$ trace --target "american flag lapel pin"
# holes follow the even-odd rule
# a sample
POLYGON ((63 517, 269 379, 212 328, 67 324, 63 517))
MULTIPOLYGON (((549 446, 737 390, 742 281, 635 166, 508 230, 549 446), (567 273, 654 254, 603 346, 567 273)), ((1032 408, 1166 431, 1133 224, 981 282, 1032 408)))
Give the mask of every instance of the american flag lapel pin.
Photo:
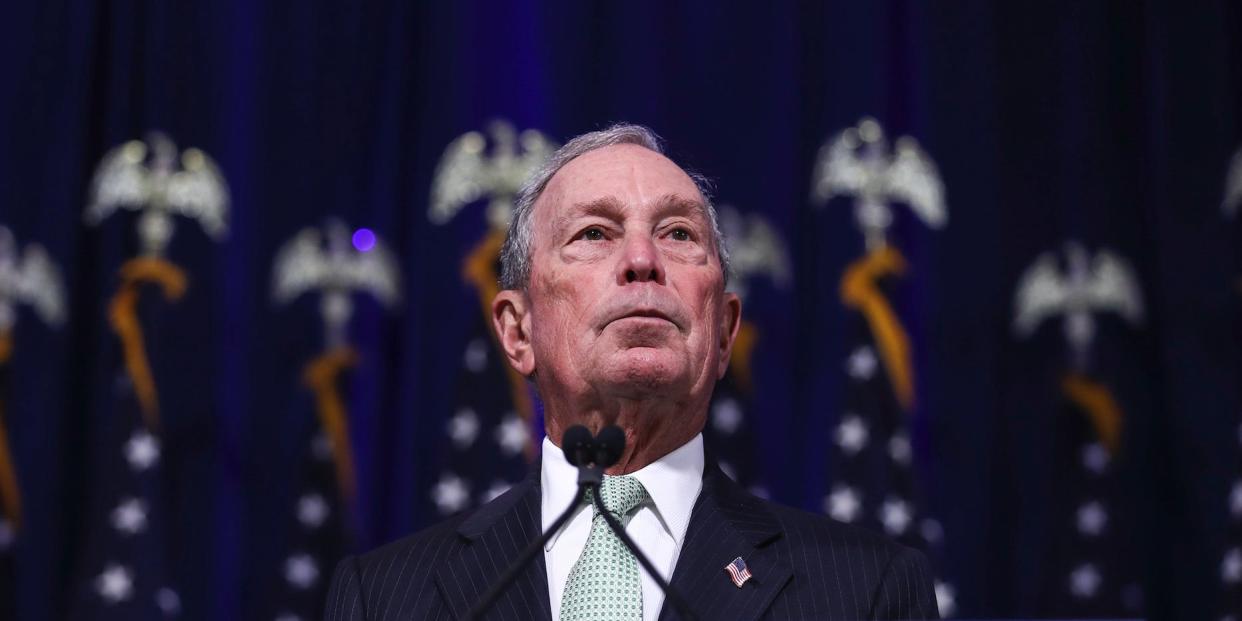
POLYGON ((726 572, 730 575, 731 580, 736 587, 741 588, 745 582, 749 580, 752 576, 743 558, 739 556, 727 565, 725 567, 726 572))

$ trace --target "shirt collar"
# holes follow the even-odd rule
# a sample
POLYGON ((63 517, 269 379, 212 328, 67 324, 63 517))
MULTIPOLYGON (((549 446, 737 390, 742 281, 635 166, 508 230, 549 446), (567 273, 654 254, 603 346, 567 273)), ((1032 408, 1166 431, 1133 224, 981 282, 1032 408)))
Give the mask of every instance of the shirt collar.
MULTIPOLYGON (((686 532, 693 507, 701 490, 704 467, 703 439, 701 432, 680 447, 631 474, 642 483, 650 498, 642 506, 652 508, 668 534, 680 545, 686 532)), ((577 468, 567 463, 562 450, 545 437, 542 444, 541 486, 542 492, 542 528, 545 532, 577 493, 577 468)), ((561 535, 559 531, 552 535, 544 549, 551 550, 561 535)), ((582 504, 577 511, 585 510, 588 505, 582 504)))

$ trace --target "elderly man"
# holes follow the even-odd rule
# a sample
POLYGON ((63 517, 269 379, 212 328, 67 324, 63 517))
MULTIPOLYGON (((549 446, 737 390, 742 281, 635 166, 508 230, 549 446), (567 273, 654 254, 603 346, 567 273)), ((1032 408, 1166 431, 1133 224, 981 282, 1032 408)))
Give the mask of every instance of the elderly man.
MULTIPOLYGON (((545 405, 547 431, 540 462, 526 480, 478 510, 339 564, 327 602, 327 619, 461 619, 530 542, 538 538, 577 492, 575 472, 557 446, 565 430, 580 423, 595 431, 610 423, 624 430, 627 445, 618 463, 608 470, 600 492, 609 511, 701 619, 918 619, 938 617, 925 557, 874 534, 750 496, 705 457, 702 436, 714 383, 724 374, 742 313, 738 296, 726 291, 728 259, 704 184, 665 156, 657 138, 644 127, 621 125, 575 138, 560 149, 522 191, 502 254, 502 288, 492 305, 494 327, 509 364, 533 381, 545 405), (738 558, 749 573, 726 570, 738 558)), ((488 618, 562 621, 676 618, 655 581, 642 570, 592 507, 584 504, 488 612, 488 618)))

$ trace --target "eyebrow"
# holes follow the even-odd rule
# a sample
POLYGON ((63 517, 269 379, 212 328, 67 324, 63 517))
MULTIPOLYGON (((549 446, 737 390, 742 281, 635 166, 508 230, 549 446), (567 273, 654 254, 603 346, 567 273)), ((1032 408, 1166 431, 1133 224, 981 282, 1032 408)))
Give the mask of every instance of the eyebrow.
MULTIPOLYGON (((625 210, 624 206, 615 196, 606 196, 591 201, 574 204, 567 213, 557 219, 556 228, 560 228, 572 220, 585 216, 599 216, 615 220, 621 220, 625 210)), ((699 199, 692 199, 673 193, 668 193, 657 199, 656 216, 666 216, 672 213, 698 211, 705 221, 709 219, 705 203, 699 199)))

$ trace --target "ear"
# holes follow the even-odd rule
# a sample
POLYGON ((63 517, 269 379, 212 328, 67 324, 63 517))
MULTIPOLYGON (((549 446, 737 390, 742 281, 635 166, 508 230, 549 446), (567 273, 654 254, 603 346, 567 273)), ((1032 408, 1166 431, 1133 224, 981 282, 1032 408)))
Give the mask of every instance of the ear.
POLYGON ((492 303, 492 322, 500 345, 510 365, 525 377, 529 377, 535 370, 535 361, 531 341, 531 321, 527 296, 523 292, 515 290, 503 290, 497 294, 492 303))
POLYGON ((717 379, 722 378, 726 373, 731 356, 731 352, 741 324, 741 301, 737 294, 732 292, 724 292, 723 307, 721 316, 718 368, 717 379))

